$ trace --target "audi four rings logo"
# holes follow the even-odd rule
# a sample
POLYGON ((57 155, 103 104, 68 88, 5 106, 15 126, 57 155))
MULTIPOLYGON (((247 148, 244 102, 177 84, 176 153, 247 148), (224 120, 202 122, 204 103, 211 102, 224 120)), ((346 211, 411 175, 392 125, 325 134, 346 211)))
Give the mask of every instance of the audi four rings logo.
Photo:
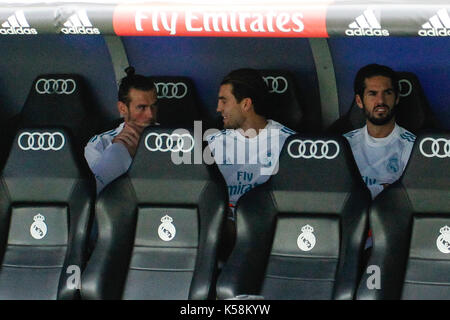
POLYGON ((402 97, 405 97, 410 95, 412 91, 413 87, 411 82, 409 80, 405 79, 402 79, 398 81, 399 85, 399 89, 400 93, 398 94, 402 97), (407 85, 407 89, 403 89, 406 87, 407 85))
POLYGON ((19 135, 18 139, 18 143, 19 147, 23 150, 31 150, 36 151, 40 150, 47 151, 51 150, 56 151, 61 150, 65 144, 65 138, 63 134, 59 132, 52 132, 54 133, 46 132, 24 132, 19 135))
POLYGON ((315 140, 317 141, 309 140, 303 140, 295 139, 290 142, 288 146, 288 154, 293 158, 300 158, 311 159, 309 158, 322 159, 324 158, 329 159, 333 159, 337 157, 340 151, 339 145, 336 141, 332 140, 325 141, 323 140, 315 140), (299 148, 294 148, 292 152, 292 146, 297 143, 299 148), (332 147, 334 144, 335 148, 332 147))
POLYGON ((64 94, 69 95, 73 93, 76 89, 76 82, 72 79, 41 79, 36 82, 35 89, 40 94, 64 94))
POLYGON ((450 140, 442 138, 435 139, 428 137, 422 140, 419 146, 420 151, 422 155, 429 158, 432 157, 436 157, 441 158, 450 157, 450 140))
POLYGON ((176 83, 170 82, 165 83, 159 82, 161 83, 155 83, 156 89, 157 87, 158 98, 165 98, 170 99, 174 98, 177 99, 181 99, 187 95, 188 89, 186 84, 181 82, 176 83))
POLYGON ((159 134, 155 133, 149 133, 145 139, 145 144, 146 148, 150 151, 156 151, 167 152, 169 151, 174 152, 178 152, 180 151, 184 153, 190 152, 194 147, 194 138, 189 134, 173 134, 163 133, 159 134), (150 142, 152 142, 152 146, 150 146, 150 142), (149 139, 154 136, 154 139, 149 139), (185 143, 186 140, 189 143, 185 143))
POLYGON ((276 93, 280 94, 286 92, 288 88, 288 82, 286 78, 281 76, 277 76, 275 77, 271 76, 267 76, 263 78, 269 88, 269 92, 272 93, 276 93))

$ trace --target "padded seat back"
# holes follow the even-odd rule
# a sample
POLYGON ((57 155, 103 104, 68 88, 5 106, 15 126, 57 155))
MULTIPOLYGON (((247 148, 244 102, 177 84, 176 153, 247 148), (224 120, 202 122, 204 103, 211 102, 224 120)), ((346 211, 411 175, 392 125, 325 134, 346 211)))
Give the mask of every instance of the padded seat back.
POLYGON ((23 128, 34 127, 62 127, 72 134, 73 138, 77 148, 84 147, 85 142, 99 129, 99 114, 98 110, 91 100, 89 94, 88 87, 84 80, 80 75, 72 74, 45 74, 37 77, 34 81, 24 106, 20 114, 19 127, 23 128))
POLYGON ((338 136, 310 136, 297 134, 288 138, 284 145, 279 161, 279 171, 266 183, 251 190, 238 201, 237 208, 237 242, 218 280, 218 298, 230 298, 237 295, 246 294, 262 295, 267 299, 352 299, 356 291, 361 263, 365 232, 367 221, 366 215, 370 197, 359 175, 347 142, 338 136))
MULTIPOLYGON (((424 92, 416 75, 410 72, 397 72, 399 78, 400 96, 396 118, 396 122, 410 132, 417 133, 421 130, 440 127, 435 117, 432 112, 424 92)), ((352 105, 347 113, 331 125, 327 131, 338 134, 343 134, 353 130, 364 126, 366 122, 365 114, 356 104, 354 99, 352 105)))
POLYGON ((168 127, 177 127, 192 128, 195 120, 202 120, 202 116, 197 97, 194 84, 190 78, 178 76, 154 76, 150 78, 154 83, 157 89, 158 103, 158 122, 162 125, 168 127))
POLYGON ((206 165, 202 163, 202 148, 201 139, 194 142, 192 133, 186 130, 177 131, 181 136, 173 135, 171 130, 155 127, 144 130, 136 155, 128 173, 112 183, 102 191, 97 202, 96 211, 99 228, 99 236, 97 244, 83 278, 83 297, 89 299, 206 299, 214 296, 213 280, 216 272, 217 247, 227 201, 227 193, 224 181, 215 165, 206 165), (200 156, 200 164, 194 164, 194 153, 200 156), (181 157, 185 158, 187 162, 181 163, 181 157))
POLYGON ((370 222, 373 234, 374 243, 369 264, 378 266, 380 271, 379 290, 368 290, 366 283, 371 274, 366 273, 358 291, 358 299, 450 299, 450 162, 450 134, 443 132, 429 132, 418 135, 409 162, 401 179, 387 189, 375 199, 370 212, 370 222))
POLYGON ((269 98, 267 119, 269 118, 279 122, 289 128, 295 131, 299 131, 304 130, 303 126, 304 114, 304 107, 300 96, 299 95, 296 81, 293 75, 289 71, 275 70, 260 70, 261 74, 269 89, 269 98))
POLYGON ((0 299, 73 299, 79 296, 80 276, 87 258, 86 248, 89 222, 95 190, 86 178, 73 151, 69 134, 62 129, 25 129, 19 131, 14 140, 11 152, 1 176, 0 195, 0 299))

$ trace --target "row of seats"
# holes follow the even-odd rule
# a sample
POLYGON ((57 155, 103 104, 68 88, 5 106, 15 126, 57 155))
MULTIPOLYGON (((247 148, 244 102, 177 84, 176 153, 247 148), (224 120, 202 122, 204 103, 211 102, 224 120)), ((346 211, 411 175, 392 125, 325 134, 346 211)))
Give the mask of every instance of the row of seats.
POLYGON ((217 261, 227 202, 227 189, 216 164, 193 164, 194 153, 204 149, 200 142, 184 152, 169 152, 152 148, 152 138, 165 139, 172 129, 157 128, 144 131, 137 153, 129 171, 106 187, 96 200, 92 180, 85 173, 71 145, 71 136, 63 129, 27 129, 18 132, 0 179, 0 299, 229 299, 243 294, 262 296, 267 299, 450 299, 450 174, 448 168, 450 133, 419 134, 403 177, 388 188, 370 205, 370 196, 361 179, 346 140, 337 135, 293 135, 286 141, 279 160, 279 171, 266 183, 246 193, 237 204, 237 237, 235 246, 219 275, 217 261), (374 246, 367 267, 362 256, 369 222, 373 233, 374 246), (97 243, 89 259, 87 240, 95 216, 99 229, 97 243), (80 270, 81 278, 75 280, 73 270, 80 270), (174 163, 175 156, 183 157, 184 163, 174 163))
POLYGON ((371 203, 368 194, 362 191, 360 178, 347 145, 338 137, 294 136, 287 141, 280 157, 280 170, 263 187, 254 189, 242 197, 237 209, 237 243, 217 282, 218 297, 222 299, 245 293, 259 295, 271 299, 450 299, 450 186, 449 155, 450 133, 429 133, 418 135, 408 166, 401 179, 389 187, 371 203), (294 139, 315 141, 318 149, 309 148, 313 154, 328 151, 329 158, 335 155, 335 148, 330 141, 338 142, 340 152, 334 159, 306 154, 299 158, 293 158, 289 153, 289 143, 294 139), (364 247, 368 224, 371 228, 374 242, 369 261, 364 263, 364 247), (326 141, 329 148, 322 149, 319 140, 326 141))
MULTIPOLYGON (((73 278, 68 271, 75 267, 83 271, 82 298, 180 298, 203 299, 217 297, 226 298, 239 294, 262 294, 270 299, 272 290, 279 289, 292 281, 278 283, 276 279, 292 278, 293 262, 305 260, 318 273, 322 265, 327 271, 327 277, 309 283, 305 288, 320 291, 318 295, 310 294, 312 298, 333 298, 350 297, 349 293, 329 295, 337 289, 329 277, 335 270, 337 283, 358 283, 359 276, 354 267, 361 268, 360 255, 341 256, 342 245, 346 244, 352 250, 361 245, 359 231, 349 240, 342 239, 343 235, 350 236, 348 225, 354 225, 354 220, 340 217, 343 212, 335 213, 339 203, 346 208, 350 206, 341 196, 347 192, 349 197, 365 203, 367 195, 346 145, 339 136, 334 138, 353 170, 316 167, 318 158, 312 169, 303 162, 296 173, 284 177, 278 175, 267 184, 243 197, 238 208, 238 241, 215 286, 217 270, 215 265, 227 198, 225 185, 215 166, 175 166, 169 160, 170 152, 148 152, 142 139, 140 149, 128 174, 111 184, 96 201, 94 194, 93 180, 80 154, 83 139, 88 136, 91 110, 87 108, 80 85, 72 92, 71 81, 66 77, 65 93, 53 91, 39 77, 35 82, 21 117, 24 121, 15 137, 1 176, 0 253, 0 297, 7 298, 71 299, 79 297, 78 286, 67 286, 73 278), (325 226, 327 217, 335 216, 330 228, 334 230, 329 239, 340 239, 339 252, 326 250, 317 256, 331 263, 317 263, 318 260, 296 259, 291 244, 285 248, 283 239, 273 240, 274 250, 270 236, 284 235, 284 225, 291 225, 291 218, 296 218, 296 209, 313 216, 315 205, 320 207, 319 213, 324 215, 325 226), (94 213, 100 226, 99 241, 88 264, 87 236, 93 222, 94 213), (256 204, 245 205, 248 196, 268 205, 256 210, 266 213, 263 219, 246 218, 246 210, 256 204), (244 260, 255 255, 259 258, 258 269, 250 271, 238 268, 244 260), (298 186, 303 193, 283 190, 263 192, 278 179, 281 187, 298 186), (183 234, 177 226, 179 220, 182 225, 189 225, 190 232, 183 234), (250 240, 258 242, 262 233, 260 251, 250 251, 255 245, 250 240), (37 118, 39 128, 33 128, 33 113, 41 113, 37 118), (66 106, 77 114, 64 114, 66 106), (358 196, 350 197, 351 192, 347 188, 353 189, 358 196), (159 233, 148 234, 157 227, 159 233), (327 184, 317 186, 318 180, 327 184), (337 274, 346 274, 342 280, 337 274), (158 283, 156 287, 146 283, 158 283), (310 168, 305 173, 301 168, 310 168), (266 267, 271 272, 266 276, 266 267), (240 274, 249 276, 240 279, 240 274), (286 207, 280 206, 286 200, 286 207), (264 264, 264 256, 269 264, 264 264), (338 176, 346 172, 347 176, 338 176)), ((439 175, 441 195, 426 198, 441 201, 448 206, 447 178, 439 175)), ((317 225, 305 222, 306 234, 317 232, 317 225)), ((288 173, 304 160, 301 158, 286 166, 288 173)), ((280 174, 287 158, 285 149, 280 159, 280 174)), ((367 219, 363 213, 358 219, 366 229, 367 219)), ((427 154, 438 152, 434 144, 427 154)), ((51 75, 42 77, 47 81, 58 76, 51 75)), ((311 273, 306 268, 300 279, 311 273)), ((441 145, 444 155, 448 144, 441 145)), ((308 298, 292 294, 291 298, 308 298)), ((436 204, 428 206, 435 211, 436 204)), ((316 140, 324 137, 312 136, 316 140)), ((285 297, 276 293, 275 297, 285 297)))
MULTIPOLYGON (((1 149, 0 166, 6 158, 7 151, 18 128, 37 127, 51 127, 60 126, 65 128, 74 135, 76 147, 81 151, 87 140, 95 134, 108 130, 117 125, 122 119, 113 122, 105 121, 92 96, 82 76, 71 74, 48 74, 38 76, 32 84, 30 92, 23 108, 19 115, 2 125, 0 143, 1 149)), ((305 103, 299 94, 298 85, 292 73, 281 70, 260 70, 270 90, 269 101, 270 109, 267 116, 298 132, 321 132, 320 108, 305 103)), ((223 122, 219 119, 210 119, 200 105, 193 81, 186 77, 151 77, 157 86, 160 107, 158 120, 163 126, 191 128, 195 120, 202 120, 204 130, 214 126, 220 130, 223 122)), ((398 109, 397 120, 399 124, 414 133, 426 128, 440 128, 432 113, 417 77, 410 72, 400 72, 401 97, 398 109)), ((326 132, 336 134, 342 134, 364 125, 364 116, 354 102, 349 111, 329 127, 326 132)))
MULTIPOLYGON (((98 108, 85 81, 81 76, 73 74, 45 74, 39 76, 34 80, 24 106, 19 114, 12 119, 2 119, 0 146, 0 166, 4 163, 14 136, 19 128, 38 127, 63 127, 73 134, 75 147, 83 154, 83 147, 92 135, 109 130, 123 121, 119 118, 114 121, 106 121, 107 117, 102 116, 103 112, 98 108)), ((158 122, 167 127, 192 127, 195 120, 202 120, 204 130, 213 127, 221 129, 222 123, 219 119, 211 119, 201 107, 198 98, 193 81, 187 77, 175 76, 150 77, 156 85, 159 101, 158 122)), ((289 72, 273 70, 261 70, 266 82, 271 89, 270 104, 274 106, 270 111, 269 117, 284 123, 289 127, 297 129, 312 121, 305 119, 304 107, 301 103, 294 77, 289 72)))

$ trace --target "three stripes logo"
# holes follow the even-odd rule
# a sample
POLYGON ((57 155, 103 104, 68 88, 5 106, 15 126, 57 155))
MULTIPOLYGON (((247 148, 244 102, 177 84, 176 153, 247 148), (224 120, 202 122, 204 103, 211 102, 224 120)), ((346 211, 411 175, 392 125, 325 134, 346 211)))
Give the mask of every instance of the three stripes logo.
POLYGON ((348 36, 389 36, 389 31, 382 28, 379 21, 375 15, 374 10, 370 8, 368 8, 359 16, 355 20, 355 21, 349 24, 349 29, 345 30, 345 34, 348 36))
POLYGON ((23 11, 19 10, 12 15, 8 17, 6 21, 1 24, 0 34, 5 35, 17 35, 15 34, 24 35, 34 35, 38 34, 37 30, 31 27, 28 22, 23 11))
POLYGON ((99 29, 94 27, 90 21, 85 10, 78 10, 75 14, 71 15, 68 19, 64 24, 64 26, 61 30, 62 33, 67 34, 100 34, 99 29))
POLYGON ((419 30, 418 33, 419 36, 450 36, 450 17, 446 9, 444 8, 439 10, 438 10, 436 14, 431 17, 426 23, 422 25, 422 29, 419 30))

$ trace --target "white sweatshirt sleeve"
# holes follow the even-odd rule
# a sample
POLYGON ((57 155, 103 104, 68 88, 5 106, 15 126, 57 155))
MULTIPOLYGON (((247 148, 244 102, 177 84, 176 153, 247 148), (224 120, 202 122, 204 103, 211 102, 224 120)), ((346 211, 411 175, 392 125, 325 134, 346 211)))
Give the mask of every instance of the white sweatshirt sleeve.
POLYGON ((131 164, 132 159, 126 147, 120 143, 114 143, 105 148, 102 152, 94 147, 96 146, 89 143, 85 148, 85 157, 91 170, 95 176, 97 189, 97 194, 107 185, 118 177, 127 172, 128 169, 131 164))

